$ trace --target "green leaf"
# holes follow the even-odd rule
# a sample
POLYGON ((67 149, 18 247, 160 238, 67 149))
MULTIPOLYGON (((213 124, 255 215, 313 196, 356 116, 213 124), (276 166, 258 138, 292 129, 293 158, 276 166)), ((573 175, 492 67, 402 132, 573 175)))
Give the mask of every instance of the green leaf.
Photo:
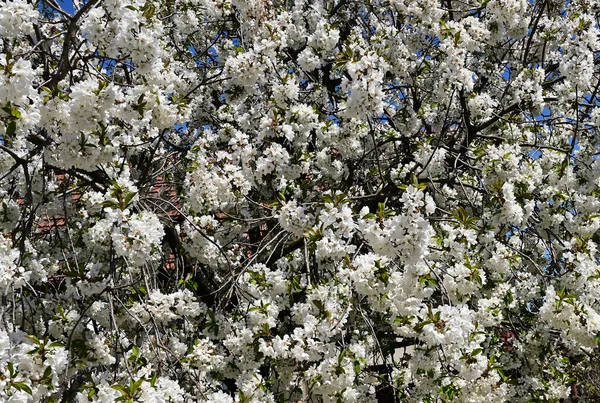
POLYGON ((342 193, 340 193, 335 197, 335 201, 334 205, 337 206, 339 206, 348 203, 349 201, 346 194, 342 193))
POLYGON ((133 109, 139 113, 140 114, 140 118, 143 117, 144 112, 144 108, 147 106, 147 102, 144 102, 144 98, 145 94, 141 94, 138 99, 137 102, 137 104, 133 106, 133 109))
POLYGON ((116 202, 111 200, 107 200, 102 203, 103 208, 104 207, 108 207, 120 209, 120 205, 116 202))
POLYGON ((31 389, 29 386, 22 382, 14 382, 10 384, 15 388, 21 391, 23 391, 31 395, 33 394, 31 389))
POLYGON ((152 376, 150 380, 150 385, 153 387, 155 387, 156 383, 158 378, 156 373, 152 373, 152 376))
POLYGON ((116 390, 120 392, 123 396, 128 396, 129 394, 129 392, 121 385, 116 384, 116 385, 111 386, 111 388, 116 390))
POLYGON ((325 307, 322 301, 318 300, 313 300, 312 302, 319 310, 319 311, 323 312, 325 311, 325 307))
POLYGON ((338 365, 341 365, 346 355, 346 350, 344 350, 339 354, 338 359, 338 365))
POLYGON ((144 378, 140 378, 138 381, 134 382, 132 381, 134 380, 130 380, 130 390, 132 395, 139 389, 141 385, 144 380, 144 378))
POLYGON ((460 37, 461 33, 459 30, 454 36, 454 41, 455 45, 458 45, 460 42, 460 37))
POLYGON ((148 20, 150 20, 154 15, 156 11, 156 10, 155 6, 151 3, 147 2, 142 8, 143 13, 141 14, 148 20))
POLYGON ((333 199, 331 195, 326 194, 322 196, 321 195, 321 199, 324 203, 328 203, 333 204, 333 199))
POLYGON ((420 322, 414 326, 414 330, 418 333, 420 333, 422 332, 424 327, 432 322, 428 320, 426 320, 421 322, 420 322))
POLYGON ((413 172, 410 177, 411 185, 415 187, 415 188, 419 188, 419 182, 417 177, 415 173, 413 172))
POLYGON ((128 206, 132 199, 136 196, 137 192, 128 192, 125 197, 124 203, 125 201, 125 206, 128 206))
POLYGON ((25 337, 36 344, 40 345, 41 343, 39 339, 36 336, 32 335, 27 335, 25 337))
POLYGON ((13 121, 9 123, 6 128, 6 137, 11 137, 15 134, 17 126, 15 121, 13 121))
POLYGON ((514 382, 513 381, 510 377, 505 374, 502 368, 496 368, 496 370, 501 378, 503 382, 510 384, 514 382))
POLYGON ((129 358, 130 361, 136 361, 138 356, 139 356, 139 349, 137 346, 133 346, 132 349, 132 353, 130 357, 129 358))

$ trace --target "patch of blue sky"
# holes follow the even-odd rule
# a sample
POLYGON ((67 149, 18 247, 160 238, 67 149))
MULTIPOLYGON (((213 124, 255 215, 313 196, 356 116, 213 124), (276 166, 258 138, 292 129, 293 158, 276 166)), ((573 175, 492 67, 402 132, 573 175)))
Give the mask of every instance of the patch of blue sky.
POLYGON ((534 117, 534 118, 537 122, 541 122, 545 121, 550 118, 552 114, 552 110, 547 106, 545 106, 542 110, 540 114, 534 117))
POLYGON ((505 67, 501 74, 502 78, 506 81, 510 81, 512 75, 512 71, 510 63, 506 63, 505 67))
POLYGON ((75 14, 76 10, 73 0, 57 0, 56 2, 59 4, 63 11, 71 15, 75 14))

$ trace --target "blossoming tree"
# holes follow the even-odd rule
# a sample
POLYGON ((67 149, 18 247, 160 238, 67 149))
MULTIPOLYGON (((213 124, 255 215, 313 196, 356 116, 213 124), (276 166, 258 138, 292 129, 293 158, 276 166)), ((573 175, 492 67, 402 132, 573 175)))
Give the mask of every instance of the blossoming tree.
POLYGON ((0 9, 0 401, 8 402, 519 402, 595 401, 600 398, 600 377, 594 371, 600 361, 600 172, 599 43, 600 3, 592 0, 179 0, 1 0, 0 9))

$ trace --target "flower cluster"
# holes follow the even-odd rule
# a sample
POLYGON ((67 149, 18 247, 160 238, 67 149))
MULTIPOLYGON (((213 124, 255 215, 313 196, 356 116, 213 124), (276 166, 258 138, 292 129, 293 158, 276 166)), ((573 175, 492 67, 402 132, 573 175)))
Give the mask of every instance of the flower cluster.
POLYGON ((81 2, 10 0, 0 2, 0 402, 211 402, 215 403, 354 402, 545 402, 598 400, 600 380, 600 93, 599 14, 598 1, 449 0, 86 0, 81 2))

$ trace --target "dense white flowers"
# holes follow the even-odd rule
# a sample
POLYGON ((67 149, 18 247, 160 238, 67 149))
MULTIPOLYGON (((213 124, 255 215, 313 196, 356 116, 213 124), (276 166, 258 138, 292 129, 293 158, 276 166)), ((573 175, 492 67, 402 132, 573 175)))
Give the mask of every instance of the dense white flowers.
POLYGON ((566 1, 309 0, 85 0, 68 9, 63 2, 5 0, 0 5, 0 402, 210 402, 214 403, 353 402, 549 402, 563 399, 597 401, 600 330, 600 94, 598 4, 591 0, 566 1))
POLYGON ((25 284, 30 274, 26 273, 23 267, 18 266, 19 255, 19 251, 12 246, 12 242, 0 235, 0 267, 2 268, 0 271, 0 293, 6 296, 14 287, 18 288, 25 284))
POLYGON ((145 212, 135 216, 129 217, 125 220, 112 232, 111 237, 116 255, 123 257, 136 265, 141 265, 154 257, 159 251, 157 250, 164 235, 162 225, 157 216, 151 213, 145 212))
POLYGON ((39 17, 39 13, 35 11, 34 5, 23 0, 9 0, 4 2, 0 11, 0 37, 8 39, 12 39, 22 35, 32 34, 34 30, 34 23, 39 17))

